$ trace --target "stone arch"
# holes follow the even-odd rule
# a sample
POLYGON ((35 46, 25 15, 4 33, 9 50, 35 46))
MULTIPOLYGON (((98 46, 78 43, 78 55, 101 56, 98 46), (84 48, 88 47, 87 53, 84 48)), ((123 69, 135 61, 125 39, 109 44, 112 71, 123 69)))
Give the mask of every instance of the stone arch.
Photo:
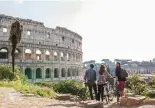
POLYGON ((65 54, 62 50, 60 53, 60 55, 61 61, 65 61, 65 54))
POLYGON ((76 55, 74 53, 73 55, 73 61, 77 60, 76 59, 76 55))
POLYGON ((59 77, 59 73, 58 68, 55 68, 54 71, 54 78, 58 78, 59 77))
POLYGON ((50 33, 48 31, 46 34, 46 38, 49 39, 50 39, 50 33))
POLYGON ((8 59, 8 53, 9 55, 8 48, 4 47, 3 47, 0 49, 0 59, 8 59))
POLYGON ((76 72, 76 76, 79 76, 79 69, 77 67, 76 72))
POLYGON ((65 68, 62 68, 61 71, 61 77, 65 77, 66 75, 65 68))
POLYGON ((76 54, 76 61, 79 61, 79 56, 80 55, 76 54))
POLYGON ((31 59, 32 54, 32 50, 30 49, 25 49, 25 53, 24 51, 25 55, 25 59, 31 59))
POLYGON ((45 71, 45 78, 51 78, 51 72, 50 68, 47 68, 45 71))
POLYGON ((67 53, 67 61, 70 61, 71 59, 71 54, 69 53, 67 53))
POLYGON ((79 54, 79 61, 82 61, 82 56, 83 55, 79 54))
POLYGON ((63 57, 64 55, 64 53, 62 52, 60 52, 60 56, 63 57))
POLYGON ((50 60, 50 53, 47 49, 45 52, 45 58, 46 60, 50 60))
POLYGON ((3 27, 2 32, 3 30, 3 34, 4 33, 8 32, 8 28, 7 27, 3 27))
POLYGON ((71 70, 72 69, 68 68, 67 75, 67 77, 71 77, 71 70))
POLYGON ((74 76, 75 78, 76 74, 75 69, 74 67, 72 70, 72 76, 74 76))
POLYGON ((41 68, 37 68, 36 71, 36 79, 41 79, 42 77, 42 72, 41 68))
POLYGON ((58 61, 59 59, 58 55, 59 57, 58 51, 54 51, 53 53, 54 59, 54 61, 58 61))
POLYGON ((40 50, 38 48, 36 51, 36 60, 41 60, 41 54, 42 54, 40 50))
POLYGON ((80 54, 78 54, 78 61, 80 61, 80 54))
POLYGON ((26 68, 25 71, 25 77, 26 75, 28 79, 32 79, 32 73, 31 68, 26 68))

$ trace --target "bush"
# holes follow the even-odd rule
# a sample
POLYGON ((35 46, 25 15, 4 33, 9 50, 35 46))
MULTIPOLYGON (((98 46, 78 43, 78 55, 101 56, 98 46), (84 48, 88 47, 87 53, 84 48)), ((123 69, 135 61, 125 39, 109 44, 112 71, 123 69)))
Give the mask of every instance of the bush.
POLYGON ((12 72, 12 66, 11 65, 1 64, 0 65, 0 71, 1 69, 0 74, 0 80, 3 81, 3 80, 8 81, 17 81, 17 80, 21 81, 22 84, 26 84, 28 81, 27 77, 26 76, 22 74, 22 71, 21 73, 19 67, 15 66, 15 70, 16 71, 12 72))
POLYGON ((86 87, 85 89, 83 85, 78 83, 77 81, 73 80, 64 80, 62 81, 53 83, 51 82, 42 82, 36 83, 34 84, 42 87, 46 87, 53 88, 54 91, 58 93, 67 94, 65 93, 69 94, 67 93, 74 95, 78 95, 81 99, 85 100, 88 96, 88 93, 86 87))
POLYGON ((78 96, 83 100, 84 100, 88 99, 89 95, 87 88, 84 88, 80 89, 82 88, 77 88, 76 92, 77 96, 78 96))
POLYGON ((155 77, 152 77, 148 84, 151 88, 155 88, 155 77))
POLYGON ((54 84, 52 83, 54 82, 38 82, 34 84, 40 86, 42 87, 45 87, 52 88, 54 84))
POLYGON ((124 91, 126 93, 131 93, 131 90, 127 88, 125 88, 124 91))
POLYGON ((147 90, 146 89, 146 82, 137 75, 135 75, 130 77, 129 76, 127 83, 127 85, 128 89, 132 90, 135 94, 141 95, 143 91, 147 90))
POLYGON ((147 91, 149 90, 145 91, 141 94, 144 96, 150 97, 151 98, 155 98, 155 91, 147 91))
POLYGON ((10 65, 0 64, 0 71, 1 69, 0 74, 0 80, 12 80, 10 81, 14 80, 18 80, 21 76, 21 74, 18 67, 16 65, 15 68, 15 72, 12 72, 12 67, 10 65))
POLYGON ((15 68, 15 72, 12 72, 12 67, 9 65, 0 65, 0 81, 1 79, 0 83, 0 87, 12 87, 16 89, 18 91, 22 93, 30 93, 42 96, 43 97, 55 97, 56 93, 50 88, 46 87, 40 87, 36 85, 32 84, 29 84, 26 76, 22 74, 17 66, 15 68))
POLYGON ((57 83, 53 83, 53 88, 56 92, 61 93, 67 93, 76 94, 76 91, 74 91, 78 88, 82 88, 83 87, 81 83, 80 85, 77 81, 73 80, 65 80, 61 81, 57 83))
POLYGON ((35 91, 35 94, 39 95, 43 97, 55 97, 56 95, 57 94, 53 91, 52 90, 52 89, 45 87, 41 88, 37 87, 39 88, 35 91))
POLYGON ((73 80, 64 80, 57 83, 54 83, 53 86, 54 91, 58 92, 59 93, 70 93, 70 94, 79 96, 80 98, 84 100, 87 99, 88 95, 87 92, 88 94, 86 87, 85 89, 83 85, 78 83, 77 81, 73 80))

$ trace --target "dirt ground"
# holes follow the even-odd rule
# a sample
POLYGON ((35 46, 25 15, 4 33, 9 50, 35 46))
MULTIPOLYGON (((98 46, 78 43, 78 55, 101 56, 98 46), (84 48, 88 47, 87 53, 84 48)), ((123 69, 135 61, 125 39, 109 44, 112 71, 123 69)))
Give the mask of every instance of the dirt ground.
MULTIPOLYGON (((0 90, 0 108, 80 108, 76 102, 66 101, 61 101, 53 99, 37 97, 35 96, 24 96, 21 94, 17 92, 12 88, 7 88, 1 87, 0 90)), ((117 102, 114 100, 113 102, 107 105, 104 105, 104 108, 153 108, 155 107, 155 103, 151 105, 147 105, 133 106, 129 106, 127 107, 118 105, 114 102, 117 102)))

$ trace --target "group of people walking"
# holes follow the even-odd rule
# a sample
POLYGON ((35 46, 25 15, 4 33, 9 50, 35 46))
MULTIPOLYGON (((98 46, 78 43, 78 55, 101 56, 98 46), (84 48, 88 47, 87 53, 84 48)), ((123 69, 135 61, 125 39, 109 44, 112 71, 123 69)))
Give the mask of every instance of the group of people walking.
POLYGON ((102 100, 103 102, 104 95, 103 97, 104 93, 104 86, 106 83, 108 78, 112 78, 116 77, 116 80, 120 82, 119 83, 120 96, 124 96, 123 95, 125 84, 126 79, 127 78, 123 77, 122 76, 123 69, 121 69, 121 66, 119 62, 117 62, 116 65, 115 74, 116 76, 111 75, 110 72, 108 72, 105 65, 101 65, 99 70, 98 72, 99 74, 97 78, 97 73, 95 69, 94 70, 94 65, 92 64, 90 64, 90 68, 87 70, 86 71, 84 77, 85 82, 89 89, 89 91, 91 99, 92 100, 94 99, 93 95, 92 90, 94 90, 95 98, 95 99, 99 101, 102 100))

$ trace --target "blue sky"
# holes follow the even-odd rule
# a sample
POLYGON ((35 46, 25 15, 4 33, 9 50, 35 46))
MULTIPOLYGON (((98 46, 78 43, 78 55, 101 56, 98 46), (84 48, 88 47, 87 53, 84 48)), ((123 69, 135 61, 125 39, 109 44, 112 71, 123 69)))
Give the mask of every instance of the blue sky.
POLYGON ((39 21, 44 22, 45 26, 53 28, 60 26, 65 27, 80 34, 83 38, 83 48, 84 58, 83 56, 84 61, 94 59, 99 61, 103 58, 115 59, 116 58, 128 59, 139 60, 149 60, 155 57, 155 38, 154 40, 155 34, 155 0, 57 0, 53 1, 51 0, 45 1, 41 0, 35 1, 30 1, 16 0, 4 1, 0 0, 0 13, 3 14, 20 17, 22 18, 31 19, 39 21))

